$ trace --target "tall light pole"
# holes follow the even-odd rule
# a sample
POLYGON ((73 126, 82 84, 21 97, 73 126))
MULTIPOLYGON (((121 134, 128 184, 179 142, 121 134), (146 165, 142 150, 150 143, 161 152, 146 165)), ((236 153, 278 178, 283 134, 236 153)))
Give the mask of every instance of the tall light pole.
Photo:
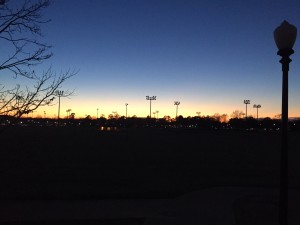
POLYGON ((283 21, 280 26, 275 29, 273 33, 276 45, 278 48, 277 56, 278 55, 282 57, 280 61, 279 61, 282 65, 282 101, 281 136, 281 148, 280 171, 280 175, 279 208, 279 225, 287 225, 288 211, 288 133, 288 78, 289 64, 292 60, 288 57, 294 53, 293 47, 296 40, 297 34, 297 28, 293 25, 289 24, 287 21, 283 21))
POLYGON ((149 116, 151 119, 151 102, 152 100, 156 100, 156 96, 151 96, 153 97, 147 96, 146 95, 146 100, 149 100, 150 102, 150 112, 149 116))
POLYGON ((174 101, 174 105, 176 105, 176 117, 174 118, 177 118, 178 110, 178 105, 180 105, 180 102, 178 101, 174 101))
POLYGON ((56 94, 59 98, 58 112, 58 119, 60 119, 60 97, 63 96, 64 91, 60 91, 58 90, 57 89, 56 94))
POLYGON ((247 118, 247 105, 250 104, 250 100, 244 100, 244 104, 246 104, 246 120, 247 118))
POLYGON ((99 109, 97 107, 97 117, 96 117, 98 120, 98 111, 99 109))
POLYGON ((67 119, 69 119, 70 115, 71 109, 67 109, 69 110, 66 110, 67 114, 67 119))
POLYGON ((254 104, 253 107, 254 108, 256 108, 257 110, 257 121, 258 119, 258 109, 261 108, 261 105, 259 103, 258 105, 254 104))
POLYGON ((202 112, 196 112, 196 113, 198 116, 199 118, 201 113, 202 112))
POLYGON ((157 118, 158 120, 158 115, 159 111, 157 109, 156 111, 157 118))
POLYGON ((124 118, 127 118, 127 109, 128 103, 125 103, 126 111, 126 117, 124 118))

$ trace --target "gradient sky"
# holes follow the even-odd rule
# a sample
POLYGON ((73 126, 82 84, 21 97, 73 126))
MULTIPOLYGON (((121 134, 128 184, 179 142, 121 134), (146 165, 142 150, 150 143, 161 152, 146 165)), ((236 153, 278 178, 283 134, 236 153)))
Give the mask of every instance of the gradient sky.
MULTIPOLYGON (((50 65, 58 72, 70 69, 79 70, 78 74, 64 83, 63 89, 75 89, 73 97, 61 99, 61 117, 66 116, 66 109, 72 109, 76 118, 83 117, 87 115, 96 116, 98 107, 99 117, 102 113, 106 116, 114 112, 125 116, 125 103, 128 103, 128 116, 147 117, 150 109, 146 96, 157 96, 157 100, 152 102, 152 112, 159 110, 159 118, 168 115, 175 118, 176 110, 175 101, 180 101, 177 115, 196 116, 196 112, 201 112, 201 115, 212 115, 216 113, 231 115, 234 110, 241 110, 245 112, 246 106, 243 102, 247 98, 252 101, 248 108, 248 115, 257 116, 252 104, 260 104, 259 117, 273 116, 281 113, 281 94, 282 76, 280 60, 273 37, 273 30, 285 20, 300 29, 300 0, 255 0, 251 1, 195 0, 56 0, 45 12, 45 17, 53 20, 41 28, 45 36, 43 40, 52 45, 54 56, 39 68, 44 70, 50 65)), ((300 52, 299 37, 295 44, 289 75, 289 117, 300 116, 300 52)), ((50 117, 57 113, 58 104, 37 110, 34 115, 43 115, 43 110, 50 117)))

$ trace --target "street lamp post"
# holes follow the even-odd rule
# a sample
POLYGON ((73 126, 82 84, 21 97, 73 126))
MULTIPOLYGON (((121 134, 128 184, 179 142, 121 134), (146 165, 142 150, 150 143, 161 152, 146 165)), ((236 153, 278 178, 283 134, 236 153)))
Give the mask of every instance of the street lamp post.
POLYGON ((282 103, 281 134, 281 147, 280 170, 280 175, 279 208, 279 225, 287 225, 288 211, 288 133, 288 78, 289 64, 292 60, 288 57, 294 53, 293 47, 296 40, 297 34, 297 28, 293 25, 289 24, 287 21, 283 21, 280 26, 275 29, 273 33, 276 45, 278 48, 277 56, 278 55, 282 57, 280 61, 279 61, 282 65, 282 103))
POLYGON ((126 117, 124 118, 127 118, 127 109, 128 103, 125 103, 126 111, 126 117))
POLYGON ((98 118, 98 111, 99 109, 97 107, 97 120, 98 118))
POLYGON ((202 112, 196 112, 196 113, 198 116, 199 118, 201 113, 202 112))
POLYGON ((146 95, 146 100, 149 100, 150 102, 150 112, 149 116, 151 119, 151 102, 152 100, 156 100, 156 96, 151 96, 153 97, 147 96, 146 95))
POLYGON ((247 118, 247 105, 250 104, 250 100, 244 100, 244 104, 246 104, 246 120, 247 118))
POLYGON ((158 115, 159 111, 157 110, 156 109, 157 120, 159 118, 158 115))
POLYGON ((67 119, 71 118, 70 117, 70 112, 73 110, 69 109, 67 111, 66 109, 67 115, 67 119))
POLYGON ((178 101, 174 101, 174 105, 176 105, 176 117, 174 118, 177 118, 178 112, 178 105, 180 105, 180 102, 178 101))
POLYGON ((60 97, 63 96, 64 91, 60 91, 58 90, 57 89, 56 94, 59 98, 58 112, 58 119, 60 119, 60 97))
POLYGON ((259 103, 258 105, 254 104, 253 107, 254 108, 256 108, 257 110, 257 121, 258 119, 258 109, 261 108, 261 105, 259 103))

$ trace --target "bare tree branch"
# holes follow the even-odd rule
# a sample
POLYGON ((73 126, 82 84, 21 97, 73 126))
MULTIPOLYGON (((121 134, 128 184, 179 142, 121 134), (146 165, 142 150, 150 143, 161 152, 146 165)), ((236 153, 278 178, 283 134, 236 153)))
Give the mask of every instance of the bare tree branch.
MULTIPOLYGON (((0 58, 0 71, 10 71, 15 77, 22 76, 29 79, 32 83, 28 86, 17 84, 12 88, 8 88, 0 82, 0 125, 2 116, 11 116, 18 118, 25 114, 32 112, 40 107, 54 104, 53 102, 57 95, 57 91, 63 89, 62 85, 65 81, 78 73, 78 71, 70 70, 57 74, 50 69, 41 73, 36 73, 31 66, 36 66, 53 55, 47 51, 52 47, 43 43, 39 40, 42 36, 40 25, 51 21, 42 19, 42 11, 50 5, 50 0, 23 0, 23 4, 18 7, 12 5, 9 0, 3 1, 0 0, 0 45, 11 53, 5 58, 0 58)), ((71 96, 74 91, 64 90, 60 97, 64 97, 71 96)))
MULTIPOLYGON (((77 71, 68 71, 64 73, 57 75, 50 69, 49 69, 40 76, 37 76, 33 71, 31 76, 35 78, 35 82, 34 87, 26 87, 22 89, 20 85, 18 85, 14 88, 10 90, 4 90, 3 85, 0 91, 0 115, 7 115, 16 117, 20 117, 24 114, 33 111, 42 106, 48 106, 52 104, 55 97, 57 97, 56 91, 62 88, 61 85, 66 79, 68 79, 77 74, 77 71)), ((73 91, 69 90, 64 90, 64 94, 63 97, 65 97, 73 95, 73 91)))
POLYGON ((29 0, 24 0, 24 1, 20 8, 12 8, 9 1, 4 2, 5 6, 0 8, 0 38, 7 48, 15 49, 10 56, 9 54, 6 59, 0 63, 0 70, 8 69, 16 75, 21 75, 29 78, 27 71, 28 67, 34 66, 51 57, 53 53, 48 52, 51 46, 41 42, 39 39, 42 35, 41 29, 40 25, 46 23, 50 22, 50 20, 42 20, 42 11, 51 5, 49 0, 39 0, 34 3, 29 0))

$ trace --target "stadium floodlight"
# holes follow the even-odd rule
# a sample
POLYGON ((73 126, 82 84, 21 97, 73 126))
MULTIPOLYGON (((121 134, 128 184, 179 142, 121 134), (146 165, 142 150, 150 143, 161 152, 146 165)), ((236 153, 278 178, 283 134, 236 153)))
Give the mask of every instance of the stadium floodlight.
POLYGON ((150 102, 150 112, 149 116, 151 119, 151 102, 154 100, 156 100, 156 96, 146 96, 146 100, 149 100, 150 102))

